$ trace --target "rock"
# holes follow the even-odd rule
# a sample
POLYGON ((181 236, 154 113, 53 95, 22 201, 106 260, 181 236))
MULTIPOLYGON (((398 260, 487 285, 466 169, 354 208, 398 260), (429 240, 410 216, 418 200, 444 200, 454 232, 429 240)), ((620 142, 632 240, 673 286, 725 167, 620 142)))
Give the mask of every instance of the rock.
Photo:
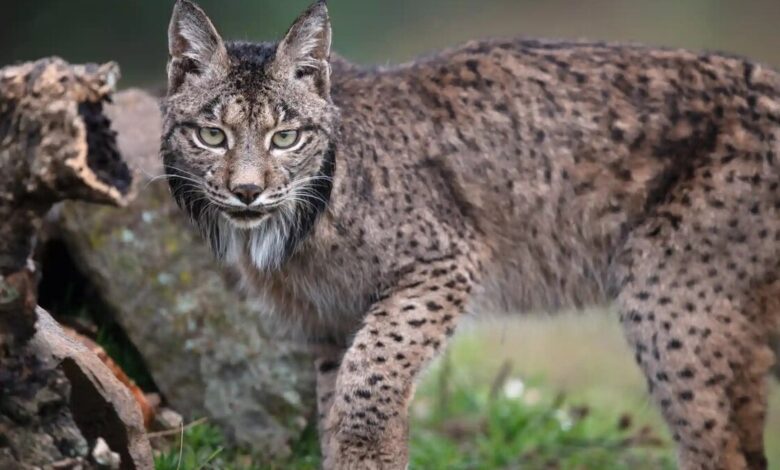
POLYGON ((121 459, 118 453, 112 451, 103 438, 98 438, 91 454, 95 462, 102 468, 114 470, 119 469, 121 461, 121 459))
POLYGON ((180 428, 184 424, 182 415, 169 408, 162 408, 156 413, 155 418, 154 426, 161 430, 171 430, 180 428))
POLYGON ((118 146, 134 174, 136 199, 125 208, 113 209, 67 202, 59 210, 59 228, 68 249, 80 270, 96 287, 102 301, 142 355, 155 382, 170 406, 191 419, 205 415, 225 429, 229 437, 266 455, 280 456, 289 452, 289 442, 298 437, 314 410, 312 365, 302 346, 275 338, 263 317, 236 289, 235 277, 231 278, 213 261, 212 255, 172 201, 165 181, 152 178, 162 172, 158 157, 160 116, 156 101, 145 93, 133 90, 115 94, 114 105, 106 110, 119 134, 118 146))

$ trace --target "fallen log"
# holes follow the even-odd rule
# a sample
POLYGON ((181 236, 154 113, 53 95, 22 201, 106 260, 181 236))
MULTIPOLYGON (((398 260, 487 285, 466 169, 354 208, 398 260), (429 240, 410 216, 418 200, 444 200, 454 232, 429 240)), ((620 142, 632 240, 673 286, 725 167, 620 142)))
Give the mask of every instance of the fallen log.
POLYGON ((66 199, 74 199, 119 205, 123 204, 131 182, 129 171, 116 150, 115 137, 106 118, 102 114, 102 108, 118 77, 118 67, 112 63, 101 65, 71 66, 58 59, 45 59, 0 70, 0 222, 0 275, 2 279, 0 301, 0 344, 7 345, 25 341, 33 335, 35 299, 34 269, 28 264, 34 239, 44 216, 54 203, 66 199))
POLYGON ((90 449, 99 443, 104 454, 106 445, 121 458, 121 468, 152 468, 151 451, 143 433, 141 415, 128 391, 88 348, 80 347, 41 310, 36 311, 37 272, 31 258, 36 237, 45 215, 54 204, 65 199, 76 199, 103 204, 122 205, 128 201, 131 176, 117 149, 115 134, 101 108, 113 91, 120 72, 115 64, 70 65, 56 57, 0 69, 0 468, 32 468, 62 465, 90 468, 98 466, 90 456, 90 449))

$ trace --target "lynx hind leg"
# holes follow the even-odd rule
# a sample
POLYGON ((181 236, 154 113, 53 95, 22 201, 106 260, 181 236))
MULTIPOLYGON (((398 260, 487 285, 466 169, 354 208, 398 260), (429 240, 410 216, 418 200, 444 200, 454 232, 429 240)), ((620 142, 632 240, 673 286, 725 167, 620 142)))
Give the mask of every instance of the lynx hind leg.
POLYGON ((780 329, 780 281, 776 281, 761 289, 754 289, 753 294, 754 305, 752 309, 758 316, 760 329, 763 324, 764 330, 769 337, 767 342, 752 344, 754 349, 746 366, 735 371, 736 379, 730 391, 730 396, 735 403, 733 419, 741 441, 747 464, 749 469, 765 469, 769 466, 764 454, 763 433, 768 404, 767 402, 768 376, 767 372, 777 361, 772 341, 780 329))
MULTIPOLYGON (((686 227, 684 218, 667 213, 634 231, 615 266, 620 318, 636 359, 646 376, 650 392, 659 406, 678 446, 678 457, 681 469, 766 469, 763 444, 763 432, 767 390, 766 377, 773 362, 773 354, 769 346, 770 324, 778 313, 765 301, 768 292, 780 296, 780 291, 756 283, 755 279, 768 278, 765 269, 751 266, 752 252, 761 245, 750 246, 750 237, 735 245, 710 238, 712 233, 686 227), (719 246, 721 251, 715 252, 712 246, 719 246)), ((761 260, 762 266, 777 266, 775 261, 761 260)))

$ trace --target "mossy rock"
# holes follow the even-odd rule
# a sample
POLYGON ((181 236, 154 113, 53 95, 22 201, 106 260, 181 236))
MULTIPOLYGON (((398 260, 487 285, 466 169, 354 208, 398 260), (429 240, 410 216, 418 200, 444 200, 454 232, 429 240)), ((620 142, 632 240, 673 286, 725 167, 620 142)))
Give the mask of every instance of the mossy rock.
POLYGON ((135 174, 135 200, 126 208, 110 208, 78 203, 65 203, 58 212, 57 225, 70 254, 80 270, 96 288, 101 300, 141 354, 156 385, 173 408, 190 417, 207 416, 222 426, 235 440, 260 452, 279 457, 289 451, 288 443, 299 435, 313 414, 313 379, 310 359, 301 345, 274 337, 263 316, 237 289, 236 279, 218 265, 205 245, 173 202, 165 181, 149 182, 162 171, 157 157, 158 139, 148 134, 159 133, 159 113, 154 99, 140 92, 128 91, 115 96, 115 105, 125 113, 130 108, 137 116, 122 114, 114 117, 122 152, 135 174), (141 120, 149 126, 142 140, 133 141, 123 127, 130 126, 136 135, 141 120))

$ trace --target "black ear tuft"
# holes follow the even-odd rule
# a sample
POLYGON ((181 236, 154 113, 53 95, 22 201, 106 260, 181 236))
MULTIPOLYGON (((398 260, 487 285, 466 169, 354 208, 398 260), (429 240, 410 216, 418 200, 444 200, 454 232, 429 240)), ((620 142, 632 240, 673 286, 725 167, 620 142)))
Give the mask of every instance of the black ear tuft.
POLYGON ((311 80, 317 91, 325 97, 329 99, 331 30, 326 0, 318 0, 299 16, 278 45, 275 60, 275 67, 277 72, 294 78, 311 80))
POLYGON ((212 23, 200 7, 188 0, 177 0, 174 7, 168 30, 169 60, 168 69, 169 93, 173 93, 184 81, 188 74, 219 73, 227 70, 228 58, 224 43, 212 23))

